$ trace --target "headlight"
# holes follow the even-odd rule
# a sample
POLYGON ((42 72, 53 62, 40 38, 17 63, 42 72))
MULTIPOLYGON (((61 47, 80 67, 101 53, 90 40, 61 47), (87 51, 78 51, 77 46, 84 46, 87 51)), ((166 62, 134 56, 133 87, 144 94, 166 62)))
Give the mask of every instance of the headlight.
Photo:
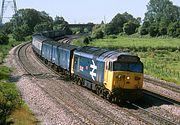
POLYGON ((126 80, 130 80, 130 76, 125 77, 128 79, 126 80))
POLYGON ((121 75, 119 75, 118 78, 121 79, 121 75))
POLYGON ((125 78, 125 76, 123 75, 119 75, 115 77, 119 79, 121 80, 125 78))

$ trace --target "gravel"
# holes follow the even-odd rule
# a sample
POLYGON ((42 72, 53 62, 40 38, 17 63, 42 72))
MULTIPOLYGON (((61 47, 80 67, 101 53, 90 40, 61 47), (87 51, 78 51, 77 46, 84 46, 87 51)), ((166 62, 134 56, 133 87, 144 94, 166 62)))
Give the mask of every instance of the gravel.
MULTIPOLYGON (((30 62, 36 69, 40 73, 44 74, 36 77, 28 76, 21 67, 17 64, 16 60, 16 56, 14 53, 15 47, 10 52, 10 54, 6 60, 6 65, 14 68, 15 69, 12 75, 12 81, 16 82, 16 84, 20 91, 22 95, 22 97, 28 105, 34 114, 40 122, 40 124, 49 125, 56 125, 54 124, 62 125, 66 125, 73 124, 71 125, 92 124, 97 124, 101 125, 110 124, 114 124, 131 125, 129 124, 137 125, 141 125, 146 124, 142 121, 141 121, 130 113, 123 109, 123 108, 109 102, 96 95, 90 91, 82 87, 73 84, 69 81, 63 81, 61 76, 58 76, 54 74, 37 61, 34 54, 30 48, 28 48, 28 57, 31 59, 30 62)), ((163 105, 159 106, 154 106, 150 107, 150 110, 156 111, 160 114, 164 114, 165 115, 169 114, 167 117, 179 123, 180 108, 176 106, 170 105, 163 105)), ((144 87, 162 93, 162 92, 172 94, 177 96, 174 97, 179 98, 179 93, 173 93, 172 91, 164 90, 163 88, 154 86, 147 83, 145 83, 144 87)), ((127 109, 130 111, 132 109, 127 109)))

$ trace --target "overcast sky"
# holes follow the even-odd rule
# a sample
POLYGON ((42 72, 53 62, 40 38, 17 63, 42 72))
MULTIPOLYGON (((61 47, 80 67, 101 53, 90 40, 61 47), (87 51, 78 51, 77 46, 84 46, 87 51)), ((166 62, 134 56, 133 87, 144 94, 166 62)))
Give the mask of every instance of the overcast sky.
MULTIPOLYGON (((16 0, 18 9, 27 8, 33 8, 39 11, 44 11, 54 18, 56 15, 59 16, 63 16, 67 22, 72 23, 86 23, 90 22, 97 23, 101 23, 102 19, 106 21, 106 23, 110 21, 117 13, 122 13, 127 12, 131 14, 135 17, 139 17, 144 18, 144 14, 147 10, 146 5, 148 4, 149 0, 16 0)), ((180 0, 171 0, 174 4, 180 6, 180 0)), ((5 14, 9 16, 8 11, 10 14, 10 6, 8 6, 8 7, 5 14)), ((0 0, 0 1, 2 5, 2 0, 0 0)))

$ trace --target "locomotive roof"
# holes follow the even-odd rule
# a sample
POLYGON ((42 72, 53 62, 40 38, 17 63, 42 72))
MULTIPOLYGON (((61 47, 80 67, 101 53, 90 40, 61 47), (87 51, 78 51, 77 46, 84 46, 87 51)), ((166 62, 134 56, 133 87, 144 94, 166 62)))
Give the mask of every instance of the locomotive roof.
POLYGON ((110 61, 123 60, 126 56, 126 60, 128 56, 129 59, 132 58, 130 59, 134 58, 134 60, 139 60, 139 57, 132 55, 133 54, 123 52, 111 51, 104 49, 95 47, 85 46, 84 47, 80 47, 78 50, 82 55, 85 54, 92 55, 93 57, 94 58, 95 58, 100 61, 106 60, 110 61))

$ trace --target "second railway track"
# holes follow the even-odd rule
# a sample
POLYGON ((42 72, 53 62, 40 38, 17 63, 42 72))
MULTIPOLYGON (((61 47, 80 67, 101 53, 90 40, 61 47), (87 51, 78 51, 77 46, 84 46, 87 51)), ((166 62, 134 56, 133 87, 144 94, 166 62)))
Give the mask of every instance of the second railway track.
MULTIPOLYGON (((26 54, 26 52, 30 44, 26 43, 18 48, 18 55, 21 67, 27 72, 23 75, 30 75, 28 76, 37 78, 41 76, 44 77, 42 76, 46 77, 46 79, 50 81, 51 80, 52 84, 49 85, 52 87, 48 88, 45 88, 44 86, 37 84, 43 91, 53 98, 53 99, 58 105, 59 101, 59 100, 63 101, 65 104, 77 113, 81 115, 86 121, 90 121, 88 123, 96 125, 103 124, 114 124, 118 125, 120 124, 124 124, 119 118, 119 120, 114 116, 109 115, 107 112, 102 113, 104 112, 96 107, 95 107, 86 101, 85 101, 82 99, 81 99, 80 95, 74 95, 73 92, 70 93, 72 98, 63 98, 62 95, 65 94, 70 94, 68 93, 61 93, 61 91, 55 89, 58 88, 64 89, 60 86, 52 83, 56 83, 57 81, 52 82, 54 81, 52 79, 50 79, 44 75, 32 66, 30 65, 30 61, 28 61, 28 57, 26 54), (77 107, 78 104, 80 104, 84 107, 77 107), (60 95, 58 96, 53 96, 55 95, 60 95), (56 87, 53 86, 57 85, 56 86, 56 87), (90 111, 85 111, 88 110, 90 111), (83 104, 81 104, 82 102, 83 104), (92 113, 94 114, 91 114, 92 113)), ((68 89, 67 87, 66 89, 68 89)), ((68 97, 67 95, 66 97, 68 97)), ((58 79, 58 76, 57 77, 58 79)))
MULTIPOLYGON (((30 44, 26 43, 23 45, 18 47, 18 55, 19 59, 17 59, 21 62, 21 66, 27 73, 24 75, 29 75, 33 77, 45 76, 46 77, 45 73, 41 72, 38 71, 35 67, 31 66, 30 61, 28 61, 28 57, 26 53, 28 47, 30 47, 30 44)), ((68 101, 72 99, 66 99, 59 97, 53 97, 54 94, 52 94, 57 92, 55 91, 51 91, 50 93, 50 90, 43 87, 44 86, 38 85, 41 89, 51 96, 57 103, 58 101, 59 100, 63 100, 64 102, 65 103, 75 111, 82 116, 92 124, 96 124, 95 125, 100 123, 99 121, 95 119, 91 120, 93 119, 91 117, 94 115, 90 115, 88 118, 87 115, 89 114, 85 113, 84 115, 84 112, 80 110, 80 106, 78 110, 75 107, 74 109, 73 101, 68 101)), ((114 116, 110 113, 112 115, 108 115, 107 112, 101 111, 101 109, 94 109, 93 105, 87 102, 88 103, 84 103, 84 100, 80 98, 80 95, 74 95, 73 92, 70 95, 74 98, 75 98, 88 107, 89 107, 89 110, 94 110, 97 117, 98 114, 103 116, 100 117, 104 118, 105 123, 110 122, 108 123, 117 124, 122 124, 124 123, 120 122, 118 118, 114 118, 114 116)), ((160 117, 153 113, 148 113, 149 114, 153 117, 156 117, 158 120, 162 121, 162 124, 170 124, 177 125, 179 124, 170 120, 164 119, 161 117, 160 117)), ((147 124, 154 124, 143 118, 139 118, 139 120, 140 120, 147 124)), ((145 113, 145 112, 147 113, 143 108, 135 104, 131 104, 134 106, 145 113)), ((57 78, 59 77, 55 75, 51 75, 54 76, 57 78)), ((56 85, 59 87, 62 87, 58 85, 56 85)), ((103 120, 101 123, 102 124, 103 124, 103 120)), ((60 93, 58 94, 62 94, 64 93, 60 93)), ((53 85, 55 85, 54 83, 53 85)), ((77 92, 78 94, 78 91, 77 92)))

